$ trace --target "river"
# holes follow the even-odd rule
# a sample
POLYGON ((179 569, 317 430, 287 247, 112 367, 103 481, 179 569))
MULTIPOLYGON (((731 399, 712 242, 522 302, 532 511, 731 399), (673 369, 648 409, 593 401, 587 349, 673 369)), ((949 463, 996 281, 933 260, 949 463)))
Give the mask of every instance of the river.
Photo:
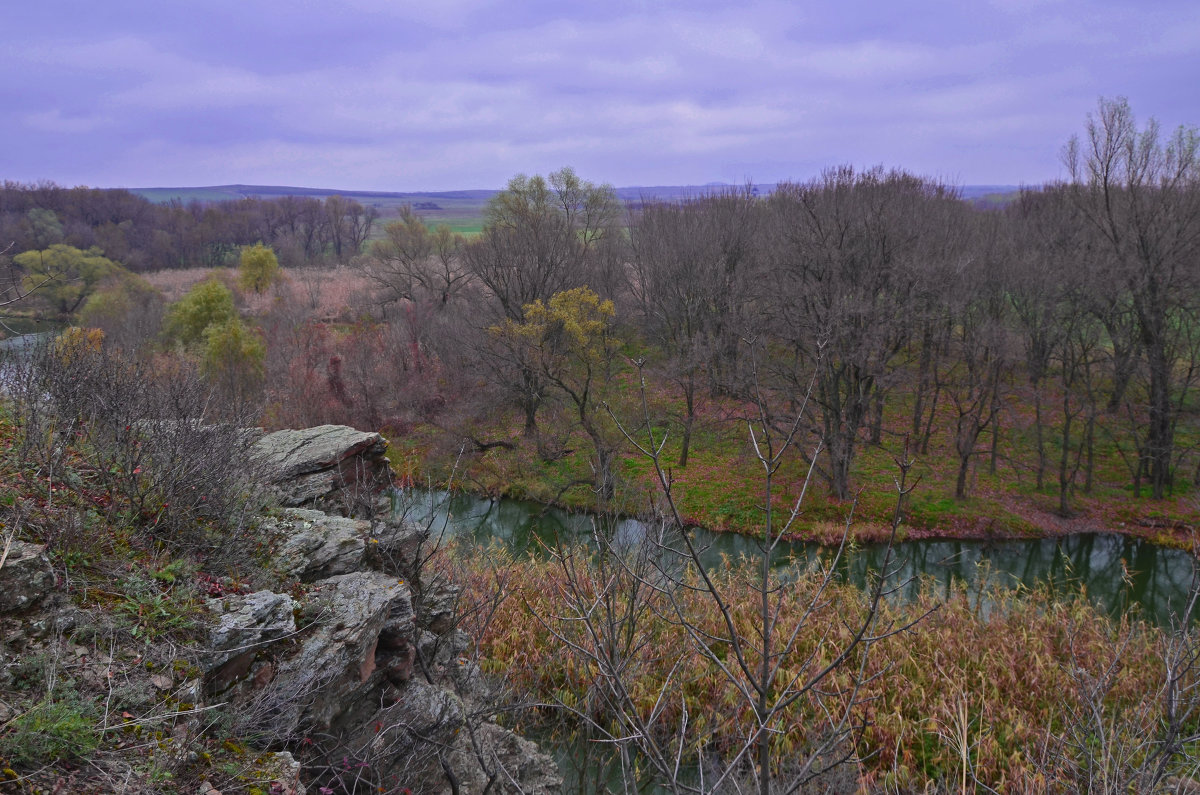
MULTIPOLYGON (((914 599, 923 586, 948 595, 959 586, 986 611, 998 589, 1048 587, 1061 594, 1082 592, 1100 609, 1115 617, 1132 609, 1155 623, 1165 624, 1186 606, 1197 568, 1190 554, 1124 535, 1099 533, 1033 540, 985 541, 922 540, 900 542, 896 547, 898 599, 914 599)), ((537 554, 557 540, 584 540, 592 535, 595 518, 527 501, 482 498, 467 494, 410 490, 401 494, 398 502, 408 519, 430 523, 434 531, 471 538, 482 545, 499 542, 516 554, 537 554)), ((745 536, 694 529, 693 541, 705 547, 704 559, 710 566, 727 557, 757 556, 756 541, 745 536)), ((873 543, 847 552, 839 562, 839 574, 861 587, 882 564, 886 546, 873 543)), ((813 544, 787 544, 778 556, 781 566, 803 565, 831 555, 831 549, 813 544)), ((617 538, 632 542, 646 535, 646 526, 634 519, 619 519, 611 530, 617 538)))

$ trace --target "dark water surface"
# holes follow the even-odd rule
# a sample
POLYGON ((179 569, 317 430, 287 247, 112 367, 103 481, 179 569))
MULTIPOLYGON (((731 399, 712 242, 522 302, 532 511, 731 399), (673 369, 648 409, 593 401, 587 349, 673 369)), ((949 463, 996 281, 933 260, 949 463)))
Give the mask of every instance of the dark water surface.
MULTIPOLYGON (((914 599, 923 586, 947 595, 960 586, 987 610, 993 589, 1036 588, 1047 587, 1060 594, 1083 592, 1097 607, 1115 617, 1131 609, 1157 623, 1166 624, 1172 615, 1185 609, 1195 573, 1195 562, 1189 554, 1118 534, 1082 534, 1037 540, 1007 541, 904 541, 892 552, 899 567, 897 599, 914 599)), ((596 519, 592 515, 568 512, 533 502, 507 499, 493 500, 465 494, 409 490, 398 499, 409 519, 431 523, 434 531, 475 539, 481 545, 500 542, 515 554, 543 554, 546 544, 591 538, 596 519)), ((711 566, 725 558, 757 557, 758 545, 747 536, 694 529, 693 542, 706 547, 704 559, 711 566)), ((845 552, 837 567, 846 579, 859 586, 866 585, 869 571, 877 571, 884 564, 885 545, 867 545, 845 552)), ((813 544, 793 544, 780 547, 779 566, 802 565, 831 557, 833 550, 813 544)), ((617 539, 634 542, 644 537, 648 529, 636 519, 618 519, 611 529, 617 539)))

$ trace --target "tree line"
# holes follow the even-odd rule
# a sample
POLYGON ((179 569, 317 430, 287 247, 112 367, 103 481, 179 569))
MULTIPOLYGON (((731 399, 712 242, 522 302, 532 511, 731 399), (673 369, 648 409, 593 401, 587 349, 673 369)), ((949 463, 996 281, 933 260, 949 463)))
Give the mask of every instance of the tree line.
POLYGON ((225 202, 172 201, 159 205, 124 189, 64 188, 50 182, 27 184, 5 181, 0 187, 0 238, 17 253, 61 244, 84 250, 95 248, 135 273, 166 268, 219 267, 236 264, 240 247, 261 243, 273 247, 285 268, 311 264, 343 263, 362 251, 380 214, 377 209, 338 195, 324 198, 289 196, 270 199, 248 198, 225 202))

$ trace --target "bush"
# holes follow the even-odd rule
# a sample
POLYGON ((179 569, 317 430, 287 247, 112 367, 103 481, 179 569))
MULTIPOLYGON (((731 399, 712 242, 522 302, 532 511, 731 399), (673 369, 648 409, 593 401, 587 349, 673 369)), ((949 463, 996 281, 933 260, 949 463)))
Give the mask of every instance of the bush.
POLYGON ((246 429, 256 423, 256 407, 246 402, 222 400, 193 364, 173 358, 132 359, 104 345, 98 332, 73 331, 10 365, 9 390, 13 399, 13 417, 23 458, 41 474, 82 494, 91 505, 103 506, 111 523, 126 523, 168 544, 219 548, 235 543, 258 504, 251 448, 256 435, 246 429), (77 475, 64 481, 67 460, 74 455, 77 475))
POLYGON ((81 326, 102 329, 107 341, 128 352, 133 352, 158 336, 163 322, 164 302, 161 293, 142 278, 129 274, 105 286, 90 296, 80 312, 79 318, 81 326))
POLYGON ((55 244, 42 251, 27 251, 13 258, 14 263, 23 269, 26 274, 23 285, 26 291, 36 290, 42 299, 47 301, 64 315, 75 313, 102 282, 126 272, 124 268, 103 256, 101 250, 93 247, 85 251, 67 245, 55 244))
POLYGON ((273 249, 258 242, 256 245, 243 247, 240 256, 238 283, 242 289, 252 291, 260 294, 280 279, 280 267, 273 249))
POLYGON ((168 338, 180 343, 185 347, 194 347, 203 341, 206 330, 214 326, 220 326, 233 320, 237 317, 232 291, 215 278, 210 278, 197 284, 182 298, 169 308, 165 322, 165 331, 168 338))
POLYGON ((265 371, 266 350, 263 340, 236 317, 220 325, 209 326, 205 333, 205 350, 201 365, 205 376, 228 397, 258 396, 261 392, 265 371))

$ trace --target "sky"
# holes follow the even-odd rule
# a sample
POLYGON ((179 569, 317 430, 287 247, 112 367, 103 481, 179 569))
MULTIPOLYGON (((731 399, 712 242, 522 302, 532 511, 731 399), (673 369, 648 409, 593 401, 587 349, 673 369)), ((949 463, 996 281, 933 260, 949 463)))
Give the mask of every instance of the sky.
POLYGON ((502 187, 515 173, 544 174, 570 164, 583 179, 626 187, 809 180, 834 165, 898 168, 958 185, 1031 185, 1065 176, 1059 152, 1104 97, 1126 97, 1139 121, 1155 117, 1164 128, 1200 124, 1200 4, 1192 0, 809 0, 805 2, 657 2, 653 0, 502 2, 487 0, 105 0, 12 0, 0 10, 0 179, 105 187, 199 186, 241 183, 381 191, 431 191, 502 187))

